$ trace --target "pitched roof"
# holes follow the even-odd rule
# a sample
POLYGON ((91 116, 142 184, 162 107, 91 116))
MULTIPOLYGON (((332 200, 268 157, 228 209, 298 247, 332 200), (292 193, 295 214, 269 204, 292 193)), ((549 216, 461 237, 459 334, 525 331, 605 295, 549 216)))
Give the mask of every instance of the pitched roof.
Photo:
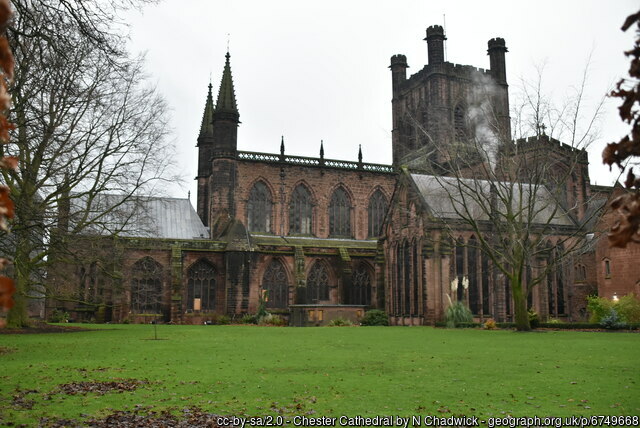
MULTIPOLYGON (((93 213, 91 225, 87 228, 87 232, 102 235, 116 234, 123 237, 132 237, 170 239, 208 239, 209 235, 208 229, 204 226, 188 199, 161 197, 131 197, 125 200, 123 195, 101 195, 92 202, 90 211, 93 213)), ((81 212, 78 207, 83 202, 77 199, 72 203, 78 208, 71 211, 81 212)), ((72 213, 72 223, 74 217, 72 213)))
MULTIPOLYGON (((505 190, 503 194, 511 193, 514 209, 518 206, 521 200, 525 201, 525 208, 533 208, 532 214, 534 223, 573 226, 574 222, 547 188, 543 186, 535 186, 531 184, 502 182, 494 183, 485 180, 467 179, 459 179, 452 177, 448 177, 417 174, 410 174, 411 178, 427 206, 435 216, 446 219, 461 219, 460 213, 467 211, 476 220, 489 220, 488 209, 491 194, 490 190, 492 183, 505 190), (535 207, 527 207, 526 202, 529 198, 534 200, 535 207)), ((524 214, 525 220, 528 215, 524 214)))

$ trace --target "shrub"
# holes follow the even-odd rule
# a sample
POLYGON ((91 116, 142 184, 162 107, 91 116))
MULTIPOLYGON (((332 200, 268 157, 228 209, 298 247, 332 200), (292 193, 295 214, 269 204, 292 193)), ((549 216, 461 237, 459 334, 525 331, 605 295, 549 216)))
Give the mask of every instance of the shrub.
POLYGON ((462 302, 456 302, 449 305, 446 311, 446 316, 445 316, 448 329, 457 327, 461 323, 473 323, 473 316, 469 308, 465 306, 462 302))
POLYGON ((529 310, 528 313, 529 320, 530 326, 533 329, 539 328, 540 320, 538 313, 533 310, 529 310))
POLYGON ((288 324, 287 320, 283 317, 278 315, 272 315, 269 325, 281 327, 289 325, 288 324))
POLYGON ((621 329, 627 327, 627 324, 621 320, 616 310, 612 308, 607 316, 603 317, 599 324, 606 329, 621 329))
POLYGON ((366 312, 359 323, 363 326, 388 326, 388 316, 384 311, 375 309, 366 312))
POLYGON ((492 330, 497 328, 497 325, 495 320, 493 319, 488 319, 484 324, 484 328, 488 330, 492 330))
POLYGON ((482 326, 482 324, 481 323, 473 322, 462 322, 464 323, 460 323, 455 327, 460 328, 478 328, 482 326))
POLYGON ((257 320, 255 315, 248 314, 244 314, 241 319, 240 322, 243 324, 257 324, 257 320))
POLYGON ((230 322, 231 321, 229 316, 225 315, 222 315, 216 318, 216 324, 221 325, 228 325, 230 322))
POLYGON ((553 318, 549 318, 546 324, 562 324, 562 323, 559 319, 553 318))
POLYGON ((50 315, 49 320, 49 321, 53 323, 61 323, 68 322, 70 316, 68 312, 61 310, 55 309, 55 311, 54 309, 50 315))
POLYGON ((609 315, 614 303, 608 299, 595 296, 587 296, 587 309, 590 314, 589 321, 591 323, 598 323, 605 317, 609 315))
POLYGON ((328 326, 332 327, 347 326, 352 326, 353 324, 350 320, 343 318, 339 317, 332 320, 328 323, 328 326))
POLYGON ((640 301, 633 293, 622 297, 614 305, 615 308, 620 318, 627 323, 636 323, 640 322, 640 301))

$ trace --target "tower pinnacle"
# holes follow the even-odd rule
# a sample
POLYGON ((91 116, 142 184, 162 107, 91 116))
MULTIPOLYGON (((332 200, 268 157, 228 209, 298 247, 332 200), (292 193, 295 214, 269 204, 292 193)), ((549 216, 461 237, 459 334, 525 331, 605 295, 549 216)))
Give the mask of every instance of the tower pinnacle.
POLYGON ((200 130, 199 137, 205 137, 213 135, 213 111, 212 90, 212 86, 209 82, 208 88, 208 92, 206 100, 204 112, 200 130))
POLYGON ((224 117, 239 119, 239 113, 237 107, 233 82, 230 64, 230 55, 228 51, 225 55, 226 59, 215 109, 214 110, 214 116, 226 116, 224 117))

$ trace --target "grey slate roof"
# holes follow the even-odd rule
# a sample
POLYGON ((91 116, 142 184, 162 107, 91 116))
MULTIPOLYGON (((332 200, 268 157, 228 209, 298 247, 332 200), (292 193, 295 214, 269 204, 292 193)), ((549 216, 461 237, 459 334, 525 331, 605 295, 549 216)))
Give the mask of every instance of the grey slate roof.
POLYGON ((123 237, 134 237, 168 239, 208 239, 209 231, 203 224, 188 199, 160 197, 133 197, 123 203, 123 195, 101 195, 98 201, 94 202, 94 213, 109 213, 93 218, 97 219, 89 229, 93 233, 104 235, 115 233, 123 237), (105 210, 105 207, 118 207, 114 209, 105 210))
MULTIPOLYGON (((436 217, 447 219, 461 219, 456 210, 463 212, 463 203, 466 204, 468 210, 472 217, 479 220, 488 220, 487 208, 489 201, 491 183, 485 180, 463 179, 458 183, 457 178, 416 174, 409 174, 425 203, 436 217)), ((533 218, 535 223, 571 226, 575 224, 566 212, 554 198, 547 188, 541 186, 536 189, 530 184, 522 183, 516 184, 504 182, 496 184, 500 186, 513 186, 513 191, 514 207, 518 205, 520 198, 529 199, 532 191, 538 206, 534 206, 535 214, 533 218)))

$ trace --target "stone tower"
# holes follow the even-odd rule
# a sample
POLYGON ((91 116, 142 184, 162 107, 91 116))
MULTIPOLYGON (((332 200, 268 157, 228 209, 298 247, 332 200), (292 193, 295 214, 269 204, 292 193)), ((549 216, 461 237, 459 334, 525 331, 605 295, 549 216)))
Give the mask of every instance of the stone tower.
POLYGON ((442 26, 435 25, 427 28, 425 40, 428 48, 428 64, 415 74, 407 78, 406 73, 408 66, 406 56, 398 54, 391 57, 392 87, 392 114, 393 128, 392 132, 393 162, 394 166, 409 165, 416 169, 433 169, 433 164, 445 163, 473 140, 475 126, 469 122, 469 109, 488 101, 491 107, 489 125, 498 138, 510 140, 510 127, 508 89, 506 77, 505 54, 507 50, 504 39, 495 38, 488 41, 488 54, 490 58, 490 70, 479 69, 471 66, 454 64, 446 61, 444 45, 446 37, 442 26))
POLYGON ((237 184, 237 167, 236 163, 237 143, 237 128, 240 123, 230 64, 230 55, 227 51, 223 73, 215 107, 213 103, 210 83, 203 115, 203 119, 197 145, 199 150, 197 212, 204 224, 210 227, 212 236, 216 235, 235 215, 234 195, 237 184))

